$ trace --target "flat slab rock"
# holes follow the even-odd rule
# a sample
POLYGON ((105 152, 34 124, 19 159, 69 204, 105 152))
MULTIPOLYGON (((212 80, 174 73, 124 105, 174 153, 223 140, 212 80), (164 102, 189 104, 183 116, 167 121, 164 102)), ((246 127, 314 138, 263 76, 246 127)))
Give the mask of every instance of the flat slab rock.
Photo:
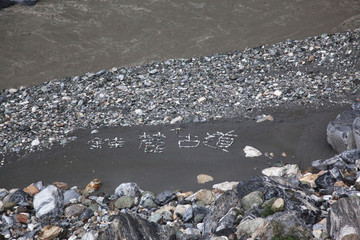
POLYGON ((351 109, 344 112, 338 115, 335 120, 328 123, 327 130, 327 140, 329 144, 333 147, 333 149, 340 153, 346 150, 350 150, 356 148, 360 148, 360 103, 355 103, 351 108, 351 109))

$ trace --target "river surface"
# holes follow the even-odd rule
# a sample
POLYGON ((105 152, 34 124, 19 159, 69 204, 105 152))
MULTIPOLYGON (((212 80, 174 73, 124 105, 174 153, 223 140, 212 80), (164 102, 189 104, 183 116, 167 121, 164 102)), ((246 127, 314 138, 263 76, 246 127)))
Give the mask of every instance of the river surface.
POLYGON ((107 0, 41 0, 35 6, 29 7, 17 5, 0 11, 0 89, 37 84, 57 78, 95 72, 102 69, 140 64, 171 58, 183 58, 207 55, 282 41, 288 38, 299 39, 324 33, 332 33, 360 27, 360 0, 298 0, 294 1, 274 0, 269 1, 259 0, 225 0, 221 1, 215 0, 172 0, 133 0, 129 1, 107 0))

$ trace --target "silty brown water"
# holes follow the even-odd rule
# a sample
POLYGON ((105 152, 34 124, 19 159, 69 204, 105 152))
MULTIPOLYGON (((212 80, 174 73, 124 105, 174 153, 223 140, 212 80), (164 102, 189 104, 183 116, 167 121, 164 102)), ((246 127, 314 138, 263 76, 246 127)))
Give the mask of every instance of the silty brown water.
POLYGON ((165 59, 207 55, 282 41, 288 38, 301 39, 309 36, 342 31, 360 26, 360 5, 358 0, 320 0, 316 1, 310 0, 284 1, 280 0, 266 1, 219 1, 215 0, 199 1, 184 0, 180 1, 156 0, 148 1, 134 0, 130 1, 100 0, 95 1, 81 0, 58 1, 54 0, 41 0, 34 7, 14 6, 0 11, 0 89, 37 84, 56 78, 77 75, 115 67, 142 64, 152 61, 165 59))

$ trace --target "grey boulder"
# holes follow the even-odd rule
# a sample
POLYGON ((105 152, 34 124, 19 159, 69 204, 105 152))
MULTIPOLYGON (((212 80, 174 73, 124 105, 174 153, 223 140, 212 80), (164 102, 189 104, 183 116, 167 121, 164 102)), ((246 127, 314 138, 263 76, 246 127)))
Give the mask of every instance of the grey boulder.
POLYGON ((33 205, 34 203, 34 208, 36 212, 36 216, 39 218, 48 217, 56 217, 62 214, 63 212, 64 202, 63 195, 60 189, 59 189, 53 185, 50 185, 44 189, 37 194, 35 195, 33 205))

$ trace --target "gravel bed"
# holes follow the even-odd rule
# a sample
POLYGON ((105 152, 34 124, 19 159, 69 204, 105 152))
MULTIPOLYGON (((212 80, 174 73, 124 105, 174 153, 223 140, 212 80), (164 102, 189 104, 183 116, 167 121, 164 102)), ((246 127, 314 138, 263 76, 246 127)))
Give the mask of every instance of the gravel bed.
MULTIPOLYGON (((359 53, 360 53, 359 29, 349 32, 323 35, 302 40, 289 40, 276 44, 204 57, 184 59, 171 59, 142 66, 136 66, 125 68, 114 68, 110 70, 53 80, 40 85, 15 89, 7 89, 0 92, 0 153, 5 156, 11 153, 28 152, 50 147, 56 143, 65 144, 73 139, 68 134, 79 128, 98 128, 104 126, 129 126, 146 124, 151 125, 174 123, 201 122, 217 119, 244 116, 247 112, 271 107, 311 105, 316 107, 349 103, 358 96, 358 85, 360 81, 359 53)), ((4 165, 5 157, 0 164, 4 165)))

